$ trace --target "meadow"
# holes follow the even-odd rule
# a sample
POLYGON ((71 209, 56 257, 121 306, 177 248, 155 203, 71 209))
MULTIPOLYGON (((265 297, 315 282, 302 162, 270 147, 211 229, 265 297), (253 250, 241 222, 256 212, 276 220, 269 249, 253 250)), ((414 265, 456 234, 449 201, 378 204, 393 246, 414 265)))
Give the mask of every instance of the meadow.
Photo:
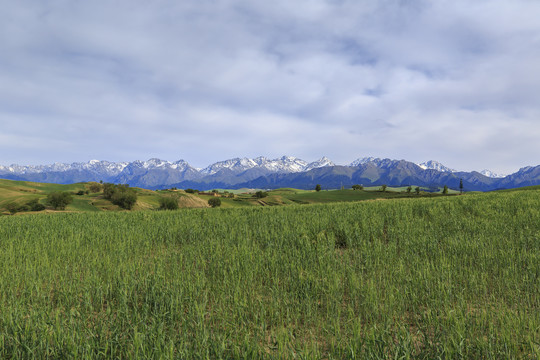
POLYGON ((0 217, 0 358, 82 358, 281 359, 494 358, 540 359, 540 189, 432 198, 419 198, 274 207, 248 207, 162 211, 58 213, 0 217))

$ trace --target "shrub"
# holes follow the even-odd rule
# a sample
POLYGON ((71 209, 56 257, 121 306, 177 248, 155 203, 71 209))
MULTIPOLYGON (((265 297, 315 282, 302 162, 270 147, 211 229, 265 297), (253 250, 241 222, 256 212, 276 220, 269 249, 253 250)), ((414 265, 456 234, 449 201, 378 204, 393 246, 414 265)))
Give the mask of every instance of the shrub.
POLYGON ((208 200, 208 204, 213 208, 221 206, 221 200, 219 198, 215 197, 212 198, 208 200))
POLYGON ((18 211, 21 212, 27 212, 31 210, 30 206, 29 206, 25 204, 26 205, 23 205, 19 206, 18 211))
POLYGON ((178 201, 176 198, 172 197, 163 197, 159 198, 159 200, 160 205, 159 210, 175 210, 179 208, 178 201))
POLYGON ((129 190, 131 191, 121 191, 115 192, 111 198, 111 202, 116 205, 120 206, 122 208, 129 210, 131 210, 135 204, 137 200, 137 195, 134 190, 130 189, 129 190))
POLYGON ((381 186, 381 191, 384 192, 386 192, 387 186, 388 185, 384 184, 381 186))
POLYGON ((184 190, 186 191, 184 192, 193 194, 195 193, 197 193, 200 191, 198 190, 189 188, 184 190))
POLYGON ((321 189, 321 185, 319 184, 317 184, 315 188, 315 189, 318 193, 321 189))
POLYGON ((104 184, 103 185, 103 193, 105 198, 110 200, 115 192, 116 190, 116 185, 111 183, 106 183, 104 184))
POLYGON ((268 196, 268 192, 258 191, 255 193, 255 197, 258 198, 263 198, 268 196))
POLYGON ((30 211, 41 211, 45 210, 45 206, 42 204, 38 202, 38 199, 34 199, 30 201, 25 204, 29 207, 30 211))
POLYGON ((354 190, 363 190, 363 186, 361 185, 355 184, 357 185, 353 185, 352 188, 354 190))
POLYGON ((105 198, 110 200, 113 204, 117 205, 124 209, 131 210, 135 204, 137 200, 137 194, 135 190, 130 188, 128 184, 122 185, 117 185, 110 183, 105 183, 103 186, 103 192, 105 198))
POLYGON ((19 210, 19 205, 13 202, 11 202, 5 205, 6 210, 8 210, 12 215, 18 212, 19 210))
POLYGON ((79 190, 76 194, 76 195, 81 196, 85 194, 84 190, 79 190))
POLYGON ((100 183, 94 182, 90 182, 89 184, 89 188, 90 192, 94 193, 98 193, 101 192, 102 188, 102 185, 100 183))
POLYGON ((73 200, 72 196, 68 192, 64 192, 56 191, 58 192, 53 192, 48 195, 47 198, 47 203, 51 206, 56 210, 58 209, 63 210, 64 210, 66 206, 70 204, 73 200))

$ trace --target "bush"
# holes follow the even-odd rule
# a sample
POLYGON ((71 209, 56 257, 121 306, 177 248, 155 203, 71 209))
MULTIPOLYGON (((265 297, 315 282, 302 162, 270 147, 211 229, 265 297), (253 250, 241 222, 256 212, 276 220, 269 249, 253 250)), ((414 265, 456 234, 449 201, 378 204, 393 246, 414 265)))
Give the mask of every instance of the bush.
POLYGON ((318 193, 321 189, 321 185, 319 184, 317 184, 315 188, 315 189, 318 193))
POLYGON ((258 198, 263 198, 268 196, 268 192, 258 191, 255 193, 255 197, 258 198))
POLYGON ((76 195, 81 196, 85 194, 84 190, 79 190, 76 194, 76 195))
POLYGON ((163 210, 175 210, 179 208, 178 201, 176 198, 172 197, 161 197, 160 199, 159 197, 160 208, 158 209, 163 210))
POLYGON ((48 195, 47 198, 47 203, 51 206, 56 210, 58 209, 63 210, 64 210, 66 206, 70 204, 73 200, 72 196, 68 192, 64 192, 56 191, 58 192, 53 192, 48 195))
POLYGON ((19 210, 19 205, 13 202, 11 202, 5 205, 5 209, 9 211, 12 215, 18 212, 19 210))
POLYGON ((355 184, 357 185, 353 185, 352 188, 354 190, 363 190, 364 186, 363 188, 363 185, 361 185, 355 184))
POLYGON ((30 206, 29 206, 25 204, 26 205, 21 205, 18 209, 19 212, 27 212, 31 210, 30 206))
POLYGON ((208 204, 213 208, 221 206, 221 201, 218 197, 214 197, 208 200, 208 204))
POLYGON ((117 185, 110 183, 103 184, 103 189, 104 197, 109 200, 114 204, 119 206, 124 209, 131 210, 135 204, 137 200, 137 194, 135 190, 130 188, 128 184, 122 185, 117 185))
POLYGON ((42 204, 38 202, 38 199, 34 199, 26 203, 29 208, 30 211, 41 211, 45 210, 45 206, 42 204))
POLYGON ((130 189, 129 190, 131 191, 121 191, 115 192, 111 198, 111 202, 116 205, 120 206, 122 208, 129 210, 131 210, 135 204, 137 200, 137 195, 134 190, 130 189))
POLYGON ((116 190, 116 185, 111 183, 106 183, 104 184, 103 185, 103 193, 105 198, 110 200, 115 192, 116 190))
POLYGON ((100 183, 94 182, 90 182, 89 184, 89 188, 90 192, 94 193, 98 193, 101 192, 102 188, 102 185, 100 183))
POLYGON ((184 192, 193 194, 195 193, 199 193, 199 190, 189 188, 184 190, 186 191, 184 192))
POLYGON ((388 185, 384 184, 382 185, 380 190, 383 192, 386 192, 387 186, 388 185))

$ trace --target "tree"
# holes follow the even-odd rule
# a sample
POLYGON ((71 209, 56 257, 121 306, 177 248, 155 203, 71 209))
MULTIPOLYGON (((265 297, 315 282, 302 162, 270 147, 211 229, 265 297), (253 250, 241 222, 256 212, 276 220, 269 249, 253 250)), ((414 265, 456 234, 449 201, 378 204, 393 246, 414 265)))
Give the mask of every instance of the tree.
POLYGON ((357 185, 353 185, 352 188, 354 190, 363 190, 363 186, 361 185, 355 184, 357 185))
POLYGON ((416 187, 415 190, 416 194, 419 195, 420 191, 420 187, 416 187))
POLYGON ((321 185, 319 184, 317 184, 315 188, 315 189, 317 192, 321 191, 321 185))
POLYGON ((104 197, 109 200, 114 204, 131 211, 137 200, 137 194, 135 190, 130 188, 128 184, 121 185, 117 185, 110 183, 103 184, 103 189, 104 197))
POLYGON ((221 201, 218 197, 214 197, 208 200, 208 204, 213 208, 221 206, 221 201))
POLYGON ((408 194, 410 194, 412 190, 412 186, 409 185, 406 190, 408 194))
POLYGON ((160 208, 158 209, 163 210, 175 210, 179 208, 178 201, 175 197, 169 197, 171 196, 167 197, 163 197, 159 198, 160 208))
POLYGON ((97 193, 101 192, 102 188, 102 185, 100 183, 94 182, 90 182, 88 186, 89 186, 89 190, 93 193, 97 193))
POLYGON ((255 197, 258 198, 263 198, 268 196, 268 192, 258 191, 255 193, 255 197))
POLYGON ((463 192, 463 181, 460 177, 460 182, 459 186, 460 190, 460 194, 464 193, 463 192))
POLYGON ((26 205, 30 208, 31 211, 40 211, 45 210, 45 206, 43 204, 39 203, 38 199, 34 199, 29 201, 28 201, 26 205))
POLYGON ((103 193, 105 198, 110 200, 115 192, 116 186, 115 184, 109 183, 104 183, 103 186, 103 193))
POLYGON ((48 193, 47 199, 47 203, 51 206, 56 210, 58 209, 63 210, 64 210, 66 206, 70 204, 73 200, 72 195, 67 192, 63 192, 57 191, 49 194, 48 193))
POLYGON ((15 202, 11 202, 5 205, 6 210, 7 210, 13 215, 19 211, 19 206, 15 202))
POLYGON ((448 194, 448 186, 446 185, 445 184, 442 192, 444 194, 448 194))
POLYGON ((137 195, 134 189, 130 189, 128 185, 116 185, 115 191, 111 197, 111 202, 116 205, 128 210, 131 210, 135 204, 137 200, 137 195))
POLYGON ((384 192, 386 192, 387 186, 388 185, 384 184, 381 186, 381 191, 384 192))

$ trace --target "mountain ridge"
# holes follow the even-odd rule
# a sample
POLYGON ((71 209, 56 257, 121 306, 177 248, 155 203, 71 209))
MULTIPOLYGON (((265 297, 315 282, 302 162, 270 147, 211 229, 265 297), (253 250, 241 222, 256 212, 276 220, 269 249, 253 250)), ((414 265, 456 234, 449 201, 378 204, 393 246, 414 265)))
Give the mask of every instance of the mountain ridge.
POLYGON ((145 161, 137 160, 130 162, 113 162, 98 160, 91 160, 87 162, 59 163, 44 165, 18 165, 0 166, 0 177, 13 180, 22 180, 42 182, 65 183, 92 181, 100 181, 122 183, 152 189, 168 187, 196 187, 205 190, 216 187, 258 187, 263 188, 296 186, 302 188, 311 188, 316 183, 324 183, 327 188, 354 184, 373 185, 384 184, 398 186, 410 184, 435 187, 445 185, 456 188, 459 184, 459 179, 463 179, 468 190, 478 190, 482 191, 540 184, 540 166, 527 166, 510 175, 504 176, 487 170, 467 172, 452 169, 434 160, 430 160, 419 164, 403 160, 369 157, 358 158, 347 165, 338 165, 325 156, 317 160, 310 162, 291 156, 284 156, 273 159, 261 156, 254 158, 235 158, 217 162, 199 170, 182 159, 173 162, 154 158, 145 161))

